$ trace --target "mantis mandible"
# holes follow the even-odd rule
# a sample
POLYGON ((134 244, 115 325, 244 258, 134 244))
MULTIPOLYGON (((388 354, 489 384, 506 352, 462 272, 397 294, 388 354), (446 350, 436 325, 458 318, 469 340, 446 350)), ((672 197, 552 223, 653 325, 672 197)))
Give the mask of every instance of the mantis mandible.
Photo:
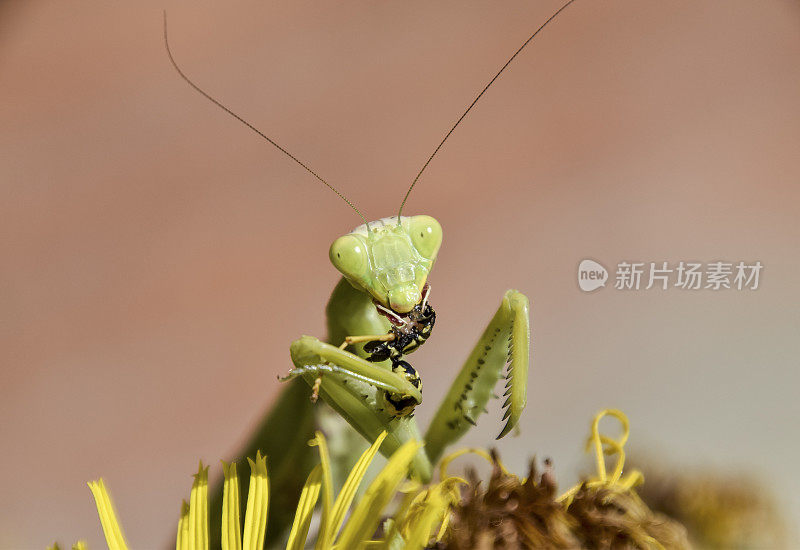
POLYGON ((360 216, 363 224, 333 242, 329 258, 342 277, 334 289, 327 306, 328 343, 307 335, 291 343, 290 354, 294 367, 283 380, 299 379, 307 383, 306 398, 284 407, 283 420, 290 424, 312 411, 310 404, 320 397, 370 443, 385 429, 388 433, 380 452, 388 456, 408 439, 422 439, 425 444, 413 464, 413 475, 426 482, 445 448, 459 439, 483 413, 498 381, 505 378, 504 426, 497 439, 509 433, 517 424, 525 406, 530 343, 529 300, 517 290, 507 290, 498 309, 467 358, 438 409, 425 434, 421 437, 414 415, 415 407, 422 402, 422 381, 416 369, 407 361, 408 355, 428 340, 435 322, 428 279, 442 242, 442 228, 434 218, 426 215, 402 216, 403 208, 418 179, 447 139, 498 77, 537 34, 575 0, 570 0, 547 19, 499 70, 449 130, 413 180, 395 216, 369 221, 344 195, 284 148, 195 84, 180 69, 169 48, 165 13, 164 38, 169 58, 177 73, 196 91, 265 139, 339 196, 360 216))

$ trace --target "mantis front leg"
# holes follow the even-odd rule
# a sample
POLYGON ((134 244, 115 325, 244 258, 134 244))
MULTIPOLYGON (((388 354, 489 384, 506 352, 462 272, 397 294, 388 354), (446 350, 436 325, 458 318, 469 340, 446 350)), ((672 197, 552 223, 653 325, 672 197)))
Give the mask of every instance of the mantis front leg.
POLYGON ((526 403, 526 394, 530 339, 529 304, 527 297, 515 290, 510 290, 505 293, 500 306, 457 376, 432 421, 425 436, 425 448, 431 462, 436 463, 445 447, 460 438, 476 421, 478 416, 483 412, 497 382, 503 376, 507 379, 504 406, 506 424, 497 439, 505 436, 517 423, 526 403))
MULTIPOLYGON (((407 377, 370 362, 338 347, 322 342, 312 336, 303 336, 292 344, 290 351, 295 367, 284 380, 302 376, 311 386, 318 384, 320 397, 368 441, 373 441, 385 430, 388 434, 381 447, 381 452, 388 457, 404 443, 410 439, 421 440, 414 418, 399 414, 394 404, 408 402, 412 408, 421 401, 421 392, 407 377)), ((423 480, 430 479, 431 466, 424 452, 420 452, 413 465, 417 477, 423 480)))
MULTIPOLYGON (((381 448, 383 455, 388 456, 406 440, 421 438, 415 419, 409 416, 395 417, 387 408, 385 392, 398 397, 405 396, 418 403, 421 398, 419 391, 404 375, 392 372, 391 361, 368 362, 360 338, 356 338, 347 350, 336 347, 354 335, 381 335, 385 337, 390 325, 386 318, 378 313, 370 297, 354 288, 342 278, 333 292, 326 310, 329 345, 306 335, 293 343, 290 352, 295 368, 291 374, 302 378, 311 386, 320 377, 319 392, 324 402, 329 405, 370 443, 385 429, 389 433, 381 448)), ((417 478, 429 480, 432 468, 424 451, 420 451, 413 465, 417 478)), ((304 407, 310 402, 306 396, 304 407)))
MULTIPOLYGON (((325 377, 320 388, 330 393, 336 393, 343 386, 347 386, 349 382, 353 388, 347 393, 354 393, 367 390, 361 384, 390 393, 394 396, 413 398, 417 403, 421 402, 421 394, 418 388, 405 378, 387 369, 369 362, 339 347, 332 346, 310 336, 303 336, 292 344, 290 352, 295 367, 284 380, 302 376, 308 380, 325 377)), ((373 396, 367 394, 361 394, 362 399, 368 399, 373 396)), ((367 405, 379 407, 379 402, 371 402, 367 405)))

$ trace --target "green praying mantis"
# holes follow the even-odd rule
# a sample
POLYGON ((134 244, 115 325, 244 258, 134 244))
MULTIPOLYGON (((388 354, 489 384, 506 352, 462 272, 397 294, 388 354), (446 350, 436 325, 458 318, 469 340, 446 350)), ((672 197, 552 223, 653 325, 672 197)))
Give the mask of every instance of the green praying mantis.
MULTIPOLYGON (((314 422, 313 404, 319 397, 370 443, 383 431, 388 432, 380 451, 387 457, 410 438, 425 442, 412 464, 412 476, 427 482, 444 449, 455 442, 473 426, 493 395, 498 381, 505 379, 504 425, 497 439, 503 437, 516 427, 526 403, 530 340, 529 300, 517 290, 507 290, 498 309, 464 363, 422 437, 414 416, 415 408, 422 403, 422 382, 420 374, 405 359, 428 340, 435 322, 435 313, 430 303, 431 287, 428 280, 442 242, 442 228, 434 218, 426 215, 402 216, 404 205, 419 179, 441 147, 487 90, 536 35, 575 0, 570 0, 554 13, 527 39, 499 70, 449 130, 413 180, 395 216, 369 221, 346 197, 295 156, 194 83, 181 69, 170 51, 164 15, 164 38, 168 56, 176 72, 196 91, 281 151, 341 198, 359 215, 363 224, 332 242, 329 259, 342 276, 327 302, 327 343, 311 336, 302 336, 291 344, 290 353, 294 366, 281 381, 292 381, 245 451, 253 455, 258 448, 270 455, 272 464, 289 472, 302 464, 301 456, 314 422)), ((270 523, 278 520, 271 514, 270 523)))
MULTIPOLYGON (((421 439, 412 411, 422 400, 420 376, 404 358, 427 340, 435 321, 435 314, 429 302, 430 288, 427 279, 442 241, 442 228, 431 216, 420 215, 409 217, 392 217, 368 223, 337 239, 330 248, 330 259, 343 276, 333 292, 327 307, 329 340, 342 345, 327 344, 311 336, 303 336, 292 344, 290 350, 294 368, 284 380, 301 377, 313 387, 312 402, 318 395, 366 439, 373 440, 384 430, 389 432, 381 450, 389 455, 408 439, 421 439)), ((414 464, 417 475, 426 480, 444 448, 462 436, 483 411, 499 378, 507 379, 506 424, 499 437, 506 435, 517 423, 525 406, 530 335, 528 298, 514 290, 509 290, 442 402, 423 439, 425 446, 414 464)))

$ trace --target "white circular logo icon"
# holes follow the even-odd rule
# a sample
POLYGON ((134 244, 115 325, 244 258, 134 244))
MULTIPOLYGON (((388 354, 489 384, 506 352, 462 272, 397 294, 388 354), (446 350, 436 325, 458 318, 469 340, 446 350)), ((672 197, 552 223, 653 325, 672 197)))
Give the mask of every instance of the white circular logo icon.
POLYGON ((595 261, 590 259, 583 259, 578 266, 578 284, 581 290, 585 292, 590 292, 604 286, 608 278, 608 272, 602 265, 595 261))

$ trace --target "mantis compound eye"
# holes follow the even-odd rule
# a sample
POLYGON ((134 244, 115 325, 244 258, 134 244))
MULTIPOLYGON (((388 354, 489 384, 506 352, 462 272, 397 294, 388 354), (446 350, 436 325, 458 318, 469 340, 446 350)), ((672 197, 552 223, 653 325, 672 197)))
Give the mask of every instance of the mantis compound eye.
POLYGON ((355 278, 361 278, 368 269, 369 265, 368 255, 366 247, 362 241, 353 235, 346 235, 337 239, 331 246, 329 253, 331 262, 342 274, 355 278))
POLYGON ((411 218, 409 226, 409 232, 413 245, 422 256, 430 260, 435 259, 442 242, 442 229, 438 221, 432 217, 424 215, 419 215, 411 218))

